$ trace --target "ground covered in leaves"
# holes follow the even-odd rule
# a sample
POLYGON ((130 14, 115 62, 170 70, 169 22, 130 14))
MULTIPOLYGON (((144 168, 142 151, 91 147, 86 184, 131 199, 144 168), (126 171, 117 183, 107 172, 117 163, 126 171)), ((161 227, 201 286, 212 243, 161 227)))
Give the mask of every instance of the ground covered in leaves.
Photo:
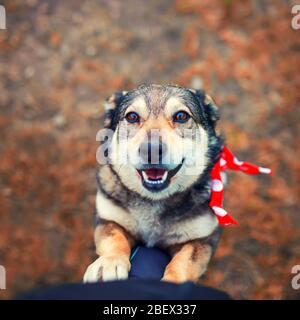
POLYGON ((299 70, 300 32, 291 28, 291 3, 287 1, 158 0, 144 1, 135 0, 65 1, 10 0, 4 2, 7 12, 7 31, 0 31, 0 235, 0 264, 7 268, 7 291, 0 291, 0 297, 8 298, 27 289, 50 284, 81 281, 84 270, 94 257, 92 221, 95 195, 96 133, 101 126, 103 113, 102 100, 115 90, 131 88, 143 82, 174 83, 186 86, 203 87, 214 97, 220 107, 222 118, 219 128, 226 134, 228 146, 241 158, 274 169, 274 177, 253 177, 237 173, 231 173, 226 199, 226 208, 238 220, 239 225, 226 228, 217 253, 203 282, 225 290, 235 298, 282 299, 296 296, 290 285, 292 265, 300 264, 300 225, 299 196, 300 192, 299 129, 300 74, 299 70))

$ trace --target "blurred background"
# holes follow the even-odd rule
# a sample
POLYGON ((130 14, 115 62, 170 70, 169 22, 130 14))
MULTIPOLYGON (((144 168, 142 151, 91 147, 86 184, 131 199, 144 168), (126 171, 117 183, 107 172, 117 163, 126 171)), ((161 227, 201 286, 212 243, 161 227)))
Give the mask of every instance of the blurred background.
POLYGON ((226 134, 228 146, 242 159, 273 168, 274 176, 248 176, 241 173, 231 173, 226 196, 226 208, 240 224, 227 227, 217 252, 202 282, 227 291, 235 298, 274 299, 292 298, 299 293, 291 288, 291 266, 300 263, 300 218, 299 205, 300 183, 299 141, 300 61, 300 30, 293 30, 291 25, 293 1, 223 0, 100 0, 96 1, 82 0, 64 1, 11 0, 2 2, 6 9, 8 30, 0 30, 0 262, 7 269, 7 290, 0 290, 0 298, 9 298, 22 291, 51 284, 80 281, 87 265, 95 258, 93 243, 93 216, 96 187, 96 132, 102 127, 104 99, 117 89, 130 89, 142 83, 174 83, 191 87, 203 88, 214 97, 221 110, 220 130, 226 134))

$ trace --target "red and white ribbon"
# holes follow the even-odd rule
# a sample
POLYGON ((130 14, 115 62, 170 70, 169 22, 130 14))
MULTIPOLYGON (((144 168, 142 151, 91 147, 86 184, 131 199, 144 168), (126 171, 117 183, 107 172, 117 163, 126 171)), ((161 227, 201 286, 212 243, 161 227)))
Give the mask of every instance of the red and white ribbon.
POLYGON ((212 177, 211 186, 211 197, 209 205, 212 209, 218 218, 219 224, 224 225, 237 224, 237 222, 230 216, 226 210, 222 208, 223 203, 224 187, 221 175, 221 171, 224 171, 228 169, 237 170, 241 171, 248 174, 258 174, 262 173, 271 175, 272 173, 271 169, 257 166, 253 164, 247 162, 239 161, 228 148, 224 146, 222 153, 220 158, 211 171, 211 179, 212 177))

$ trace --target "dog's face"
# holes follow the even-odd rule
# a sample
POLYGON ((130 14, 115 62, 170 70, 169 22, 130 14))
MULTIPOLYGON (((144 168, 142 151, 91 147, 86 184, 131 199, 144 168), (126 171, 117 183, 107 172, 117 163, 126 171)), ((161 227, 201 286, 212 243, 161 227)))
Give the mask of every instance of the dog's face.
POLYGON ((219 146, 220 142, 215 132, 215 123, 218 117, 216 108, 211 99, 202 92, 174 86, 147 85, 128 92, 120 92, 114 95, 108 100, 105 127, 113 130, 113 135, 110 143, 109 160, 114 170, 126 187, 144 197, 157 200, 166 198, 173 194, 186 190, 198 180, 211 164, 215 157, 214 150, 219 146))

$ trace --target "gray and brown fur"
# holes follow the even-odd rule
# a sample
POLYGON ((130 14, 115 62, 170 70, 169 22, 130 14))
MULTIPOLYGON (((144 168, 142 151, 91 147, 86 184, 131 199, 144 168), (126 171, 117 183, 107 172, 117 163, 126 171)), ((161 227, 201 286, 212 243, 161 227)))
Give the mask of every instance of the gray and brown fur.
MULTIPOLYGON (((96 222, 95 237, 96 251, 99 257, 94 263, 89 266, 83 280, 89 282, 100 280, 109 280, 126 278, 130 267, 129 259, 131 248, 137 241, 143 243, 147 246, 156 246, 168 251, 172 255, 172 259, 165 271, 163 280, 176 282, 197 281, 206 270, 209 262, 217 246, 221 233, 217 220, 209 206, 210 192, 210 170, 219 158, 223 142, 216 132, 215 128, 218 117, 217 109, 210 97, 203 92, 170 85, 143 85, 134 90, 127 92, 118 92, 108 99, 106 106, 105 128, 118 131, 124 120, 124 116, 129 108, 137 108, 146 116, 143 124, 134 128, 132 138, 142 129, 146 131, 155 128, 165 128, 175 138, 167 141, 177 143, 177 139, 181 139, 181 133, 182 127, 174 125, 164 112, 167 105, 170 110, 175 110, 177 105, 188 109, 192 117, 192 121, 182 125, 189 128, 194 127, 199 129, 208 141, 199 147, 204 149, 199 154, 203 156, 205 165, 197 174, 191 177, 184 175, 181 170, 177 173, 178 177, 172 182, 169 190, 153 195, 138 184, 137 177, 133 176, 134 169, 129 166, 117 167, 109 163, 101 166, 97 174, 98 189, 96 203, 96 222)), ((134 143, 141 143, 143 134, 139 140, 134 143)))

